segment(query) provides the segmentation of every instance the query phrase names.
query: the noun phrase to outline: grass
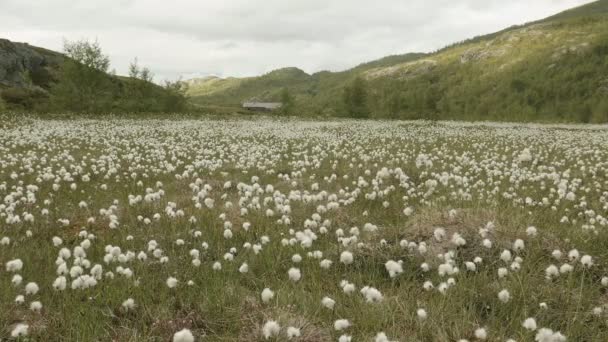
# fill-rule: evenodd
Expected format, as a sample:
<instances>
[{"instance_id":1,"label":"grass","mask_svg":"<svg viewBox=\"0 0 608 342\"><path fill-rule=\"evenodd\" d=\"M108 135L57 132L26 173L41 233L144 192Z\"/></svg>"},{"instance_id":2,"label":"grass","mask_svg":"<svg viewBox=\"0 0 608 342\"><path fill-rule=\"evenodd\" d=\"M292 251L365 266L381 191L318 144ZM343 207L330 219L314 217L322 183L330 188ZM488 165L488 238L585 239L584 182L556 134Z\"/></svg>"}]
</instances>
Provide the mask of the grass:
<instances>
[{"instance_id":1,"label":"grass","mask_svg":"<svg viewBox=\"0 0 608 342\"><path fill-rule=\"evenodd\" d=\"M598 316L591 312L608 304L601 278L606 276L608 234L605 230L608 142L605 127L480 125L443 122L315 121L248 119L53 120L8 118L0 129L0 216L0 237L10 237L10 243L0 247L0 339L9 339L15 323L27 322L31 340L66 341L116 340L121 341L167 341L179 330L189 328L199 341L263 341L261 328L267 320L277 320L283 329L276 340L284 341L287 326L301 328L300 341L336 341L344 332L357 340L372 340L381 330L393 341L453 341L464 338L474 340L474 330L484 326L490 341L533 341L536 334L521 327L523 320L534 316L539 326L562 332L571 341L602 341L608 339L605 308ZM54 291L59 248L75 249L85 238L79 235L85 230L91 242L85 259L103 266L104 276L91 289L70 289L71 276L66 291ZM516 238L525 240L525 250L512 254L522 258L521 269L499 279L498 268L511 266L498 258L504 249L511 249ZM578 261L556 260L550 255L556 248L566 254L574 248L593 257L594 266L585 269ZM4 264L16 258L23 260L22 283L14 287ZM133 252L133 261L104 263L107 245L119 246L123 255ZM544 276L547 266L571 263L575 269L549 282ZM381 303L369 304L359 290L366 285L377 288L384 296ZM36 282L41 290L21 304L13 302L28 282ZM128 196L160 191L165 191L158 201L129 204ZM458 274L439 276L437 269L451 252ZM384 265L389 260L403 260L403 274L391 279ZM307 229L318 237L308 248L293 240ZM559 179L577 196L574 201L557 198ZM490 220L495 226L487 235L494 245L490 249L483 247L480 231ZM162 263L148 251L149 240L155 240L168 262ZM99 212L112 206L120 225L110 230L108 217ZM214 208L196 208L195 196L214 198ZM295 266L303 272L301 281L290 282L286 271ZM333 321L344 318L353 324L343 332L334 331ZM346 266L339 261L342 250L354 253L354 263ZM356 285L354 294L344 294L339 284L343 279ZM432 234L438 226L446 229L447 240L437 242ZM276 293L270 303L262 303L260 295L265 287ZM200 249L201 266L193 267L189 250ZM436 289L450 277L456 282L444 295ZM466 271L465 262L483 258L476 272ZM457 232L467 241L460 248L448 241ZM497 297L502 288L510 291L511 301L502 304ZM420 154L430 155L432 166L416 166ZM517 161L523 148L531 148L532 161ZM337 301L332 311L320 304L325 295ZM44 305L40 313L29 311L29 304L36 299ZM127 312L121 305L128 298L134 299L136 308ZM224 238L225 221L232 222L233 238ZM117 266L133 270L132 279L119 274ZM539 236L531 237L525 233L528 226L537 226ZM173 290L165 283L170 275L180 280ZM318 266L322 258L334 261L328 270ZM425 308L429 317L422 322L415 311ZM263 244L259 255L244 245ZM226 261L223 256L235 247L234 261ZM378 226L377 232L364 231L366 222ZM357 241L338 240L338 230ZM329 202L340 202L336 209L323 212ZM12 215L20 215L21 223L6 223ZM57 235L64 245L55 248L51 241ZM427 292L422 285L430 280L436 288ZM411 217L403 214L405 206L415 209ZM141 250L148 256L146 262L136 259ZM237 269L246 262L250 270L243 274ZM298 265L292 261L294 253L304 258ZM34 222L24 221L26 212L34 215ZM217 260L223 265L220 271L211 270ZM417 244L411 248L401 246L403 240ZM430 264L430 272L420 270L423 262ZM288 199L290 212L280 213ZM305 227L318 214L318 224ZM53 191L53 175L61 188ZM69 219L69 226L62 226L57 220ZM70 269L75 262L74 256L66 261ZM544 196L551 200L550 205L541 205ZM244 221L252 224L249 231L242 228ZM316 251L323 253L321 259L310 256ZM280 218L289 218L290 224L278 223ZM559 223L563 216L569 217L569 223ZM213 188L202 193L205 183ZM418 249L425 242L426 254ZM535 204L525 204L528 196Z\"/></svg>"}]
</instances>

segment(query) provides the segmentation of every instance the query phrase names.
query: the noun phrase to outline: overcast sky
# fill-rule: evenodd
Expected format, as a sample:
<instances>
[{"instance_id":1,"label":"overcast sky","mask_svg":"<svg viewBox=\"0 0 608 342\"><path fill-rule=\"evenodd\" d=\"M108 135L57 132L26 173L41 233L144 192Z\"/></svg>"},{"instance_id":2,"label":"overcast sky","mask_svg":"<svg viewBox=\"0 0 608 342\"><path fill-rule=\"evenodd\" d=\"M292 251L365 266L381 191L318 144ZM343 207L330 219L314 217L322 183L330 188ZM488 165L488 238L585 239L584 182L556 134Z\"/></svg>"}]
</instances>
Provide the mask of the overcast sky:
<instances>
[{"instance_id":1,"label":"overcast sky","mask_svg":"<svg viewBox=\"0 0 608 342\"><path fill-rule=\"evenodd\" d=\"M21 41L55 50L61 50L63 38L73 40L85 38L98 39L119 74L125 74L130 61L137 55L141 64L149 66L156 75L155 80L212 75L223 76L249 76L261 74L281 67L296 66L310 73L322 70L341 70L388 55L410 52L428 52L453 42L545 17L571 7L591 2L585 0L268 0L0 0L0 38Z\"/></svg>"}]
</instances>

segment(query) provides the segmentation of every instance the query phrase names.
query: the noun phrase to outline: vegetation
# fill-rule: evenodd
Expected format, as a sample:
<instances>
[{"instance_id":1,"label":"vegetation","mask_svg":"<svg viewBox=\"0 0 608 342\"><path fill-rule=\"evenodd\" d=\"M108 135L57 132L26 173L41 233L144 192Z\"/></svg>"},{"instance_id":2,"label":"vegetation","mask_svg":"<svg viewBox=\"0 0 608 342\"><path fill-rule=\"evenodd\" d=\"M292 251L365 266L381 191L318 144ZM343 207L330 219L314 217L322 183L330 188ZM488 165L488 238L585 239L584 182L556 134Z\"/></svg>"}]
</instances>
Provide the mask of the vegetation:
<instances>
[{"instance_id":1,"label":"vegetation","mask_svg":"<svg viewBox=\"0 0 608 342\"><path fill-rule=\"evenodd\" d=\"M542 126L354 120L320 121L253 119L248 120L102 119L46 120L2 117L0 121L0 198L0 341L22 334L21 341L167 341L193 341L179 336L193 334L197 341L287 341L288 332L301 334L290 341L336 341L345 334L355 341L550 341L608 341L607 304L608 274L607 187L608 133L606 128L569 125Z\"/></svg>"},{"instance_id":2,"label":"vegetation","mask_svg":"<svg viewBox=\"0 0 608 342\"><path fill-rule=\"evenodd\" d=\"M280 110L282 114L287 115L293 114L294 102L294 101L288 89L287 88L283 88L281 95L280 101L282 104L282 106Z\"/></svg>"},{"instance_id":3,"label":"vegetation","mask_svg":"<svg viewBox=\"0 0 608 342\"><path fill-rule=\"evenodd\" d=\"M31 87L13 87L1 90L0 95L8 110L47 112L102 113L137 113L184 112L189 108L185 95L186 85L179 81L173 82L166 81L162 86L153 83L153 73L146 67L140 67L135 60L130 67L129 77L117 76L109 72L110 58L104 54L98 41L91 42L83 40L73 42L65 41L62 62L56 70L41 68L28 73L31 81Z\"/></svg>"},{"instance_id":4,"label":"vegetation","mask_svg":"<svg viewBox=\"0 0 608 342\"><path fill-rule=\"evenodd\" d=\"M388 57L378 61L363 64L353 69L338 73L324 72L308 75L297 69L282 69L263 76L243 79L212 80L197 82L191 88L189 94L196 104L235 106L248 99L276 101L280 99L280 89L288 87L295 101L294 112L300 115L361 115L360 111L353 111L346 99L354 80L358 78L367 81L367 111L372 118L487 120L508 121L573 122L608 122L606 99L608 95L608 0L601 0L534 23L514 27L492 34L457 43L431 54L412 54Z\"/></svg>"},{"instance_id":5,"label":"vegetation","mask_svg":"<svg viewBox=\"0 0 608 342\"><path fill-rule=\"evenodd\" d=\"M345 113L349 116L355 118L365 118L369 117L368 100L368 93L366 81L362 77L357 77L351 84L345 87L343 96Z\"/></svg>"}]
</instances>

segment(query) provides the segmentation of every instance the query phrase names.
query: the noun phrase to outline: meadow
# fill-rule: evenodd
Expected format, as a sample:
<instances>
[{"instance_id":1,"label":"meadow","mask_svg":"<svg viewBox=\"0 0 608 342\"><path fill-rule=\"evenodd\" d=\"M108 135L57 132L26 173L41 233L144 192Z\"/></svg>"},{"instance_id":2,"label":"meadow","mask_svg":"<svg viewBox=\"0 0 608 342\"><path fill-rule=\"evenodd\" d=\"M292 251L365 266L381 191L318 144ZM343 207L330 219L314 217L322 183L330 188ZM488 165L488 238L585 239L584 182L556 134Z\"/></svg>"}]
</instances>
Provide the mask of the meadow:
<instances>
[{"instance_id":1,"label":"meadow","mask_svg":"<svg viewBox=\"0 0 608 342\"><path fill-rule=\"evenodd\" d=\"M608 126L535 125L409 121L305 120L260 118L252 119L83 119L71 120L5 117L0 126L0 340L43 341L477 341L608 341Z\"/></svg>"}]
</instances>

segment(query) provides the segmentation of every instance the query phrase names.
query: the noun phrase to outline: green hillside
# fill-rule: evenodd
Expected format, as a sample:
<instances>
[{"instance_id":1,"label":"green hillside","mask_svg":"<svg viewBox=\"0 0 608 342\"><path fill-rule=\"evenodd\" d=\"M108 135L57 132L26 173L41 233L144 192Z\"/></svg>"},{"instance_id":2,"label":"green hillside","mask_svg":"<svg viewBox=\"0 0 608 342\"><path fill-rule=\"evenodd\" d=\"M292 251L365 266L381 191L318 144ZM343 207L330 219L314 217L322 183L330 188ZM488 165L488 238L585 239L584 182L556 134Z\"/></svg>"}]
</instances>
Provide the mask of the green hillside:
<instances>
[{"instance_id":1,"label":"green hillside","mask_svg":"<svg viewBox=\"0 0 608 342\"><path fill-rule=\"evenodd\" d=\"M411 119L422 118L521 121L553 121L608 122L608 0L602 0L563 12L545 19L454 44L434 53L393 56L365 64L343 72L320 72L309 76L295 68L281 69L259 77L203 80L192 81L189 93L193 102L202 105L216 105L235 106L246 100L279 101L282 88L287 88L295 99L297 112L303 115L349 115L349 109L345 102L345 90L357 77L364 80L365 107L370 117Z\"/></svg>"},{"instance_id":2,"label":"green hillside","mask_svg":"<svg viewBox=\"0 0 608 342\"><path fill-rule=\"evenodd\" d=\"M100 113L157 112L172 112L186 109L184 96L180 93L182 84L171 83L161 86L153 83L149 69L138 67L132 70L136 73L130 77L118 76L108 71L109 57L103 68L96 68L77 61L64 54L23 43L13 42L6 39L0 39L0 111L74 112L85 113ZM100 61L108 56L103 55L98 45L86 42L78 42L71 46L77 46L88 53L98 47ZM137 74L145 70L145 73Z\"/></svg>"}]
</instances>

